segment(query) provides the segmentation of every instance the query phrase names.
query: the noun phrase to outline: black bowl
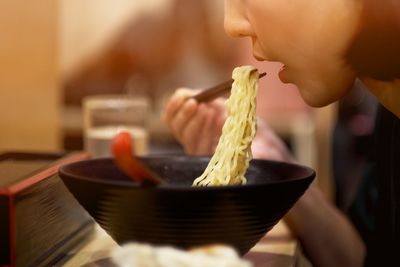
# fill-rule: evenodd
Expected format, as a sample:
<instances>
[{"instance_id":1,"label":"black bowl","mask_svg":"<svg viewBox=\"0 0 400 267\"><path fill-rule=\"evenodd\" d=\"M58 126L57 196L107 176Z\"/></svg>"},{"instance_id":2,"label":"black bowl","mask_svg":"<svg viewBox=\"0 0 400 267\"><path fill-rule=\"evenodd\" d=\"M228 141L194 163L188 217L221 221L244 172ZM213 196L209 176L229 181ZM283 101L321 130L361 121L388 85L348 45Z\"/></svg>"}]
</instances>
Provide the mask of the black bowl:
<instances>
[{"instance_id":1,"label":"black bowl","mask_svg":"<svg viewBox=\"0 0 400 267\"><path fill-rule=\"evenodd\" d=\"M215 243L230 245L242 255L249 251L287 212L304 192L315 177L315 173L312 169L299 165L263 160L252 160L246 175L248 181L246 185L232 186L192 187L192 181L204 171L210 158L206 157L164 156L160 157L140 157L144 162L168 182L168 184L156 187L152 186L139 186L133 182L117 168L112 159L95 159L71 163L60 168L59 173L67 187L79 202L95 220L117 243L121 244L131 241L148 243L156 245L171 245L183 249Z\"/></svg>"}]
</instances>

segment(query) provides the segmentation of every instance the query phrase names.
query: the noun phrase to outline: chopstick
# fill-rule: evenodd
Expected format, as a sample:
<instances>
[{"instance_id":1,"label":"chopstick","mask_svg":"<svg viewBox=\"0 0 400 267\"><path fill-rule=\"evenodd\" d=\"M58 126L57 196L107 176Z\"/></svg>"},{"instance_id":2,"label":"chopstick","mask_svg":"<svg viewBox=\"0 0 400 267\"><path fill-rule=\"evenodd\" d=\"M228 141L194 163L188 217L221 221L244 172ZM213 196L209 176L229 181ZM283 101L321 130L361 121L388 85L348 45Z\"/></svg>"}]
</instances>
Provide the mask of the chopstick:
<instances>
[{"instance_id":1,"label":"chopstick","mask_svg":"<svg viewBox=\"0 0 400 267\"><path fill-rule=\"evenodd\" d=\"M191 97L193 99L200 103L201 102L207 102L212 100L228 92L231 88L233 82L233 78L229 80L222 83L207 89L206 89L199 93ZM267 72L264 72L259 74L259 78L265 77L266 73Z\"/></svg>"}]
</instances>

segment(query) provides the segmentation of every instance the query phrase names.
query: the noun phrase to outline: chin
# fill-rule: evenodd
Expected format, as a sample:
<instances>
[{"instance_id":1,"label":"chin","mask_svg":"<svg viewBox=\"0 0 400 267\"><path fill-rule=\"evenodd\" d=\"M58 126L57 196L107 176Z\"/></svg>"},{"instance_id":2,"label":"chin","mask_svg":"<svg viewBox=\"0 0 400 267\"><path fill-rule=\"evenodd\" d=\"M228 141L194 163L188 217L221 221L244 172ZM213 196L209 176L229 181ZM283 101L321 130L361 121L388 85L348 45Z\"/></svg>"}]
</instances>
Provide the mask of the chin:
<instances>
[{"instance_id":1,"label":"chin","mask_svg":"<svg viewBox=\"0 0 400 267\"><path fill-rule=\"evenodd\" d=\"M318 108L326 106L332 103L332 102L327 101L319 99L314 98L316 97L312 97L305 95L301 94L302 97L305 103L310 106L314 108Z\"/></svg>"},{"instance_id":2,"label":"chin","mask_svg":"<svg viewBox=\"0 0 400 267\"><path fill-rule=\"evenodd\" d=\"M310 106L318 108L319 107L323 107L333 103L339 100L344 97L353 86L355 77L348 75L347 77L342 73L342 79L319 79L315 77L312 79L302 80L302 82L297 85L299 89L301 95L304 101Z\"/></svg>"},{"instance_id":3,"label":"chin","mask_svg":"<svg viewBox=\"0 0 400 267\"><path fill-rule=\"evenodd\" d=\"M312 86L302 87L299 86L300 93L302 97L306 104L312 107L317 108L324 107L335 102L339 99L340 99L340 96L336 95L329 95L327 89L315 88L310 87ZM302 88L307 88L306 90L302 90Z\"/></svg>"},{"instance_id":4,"label":"chin","mask_svg":"<svg viewBox=\"0 0 400 267\"><path fill-rule=\"evenodd\" d=\"M314 108L319 108L327 106L330 104L334 103L336 101L328 101L312 100L303 98L306 104Z\"/></svg>"}]
</instances>

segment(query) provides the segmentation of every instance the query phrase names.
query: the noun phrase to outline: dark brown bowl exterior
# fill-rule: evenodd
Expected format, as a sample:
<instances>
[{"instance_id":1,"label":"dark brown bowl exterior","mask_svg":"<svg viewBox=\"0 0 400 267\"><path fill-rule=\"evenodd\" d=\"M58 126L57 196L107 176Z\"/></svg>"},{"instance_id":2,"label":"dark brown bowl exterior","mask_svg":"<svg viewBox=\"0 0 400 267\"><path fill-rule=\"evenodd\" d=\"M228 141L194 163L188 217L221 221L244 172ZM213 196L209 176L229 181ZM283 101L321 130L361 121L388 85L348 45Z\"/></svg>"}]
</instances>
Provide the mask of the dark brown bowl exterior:
<instances>
[{"instance_id":1,"label":"dark brown bowl exterior","mask_svg":"<svg viewBox=\"0 0 400 267\"><path fill-rule=\"evenodd\" d=\"M144 162L168 182L168 184L156 187L152 186L139 186L133 182L118 169L111 159L94 159L68 164L59 169L59 174L67 187L79 202L97 222L117 243L121 244L131 241L148 243L156 245L170 245L181 248L188 248L215 243L233 246L242 255L249 251L287 212L304 192L315 177L315 173L312 169L299 165L263 160L252 160L246 176L248 181L246 186L192 187L192 181L203 172L210 158L206 157L163 156L161 157L141 157Z\"/></svg>"}]
</instances>

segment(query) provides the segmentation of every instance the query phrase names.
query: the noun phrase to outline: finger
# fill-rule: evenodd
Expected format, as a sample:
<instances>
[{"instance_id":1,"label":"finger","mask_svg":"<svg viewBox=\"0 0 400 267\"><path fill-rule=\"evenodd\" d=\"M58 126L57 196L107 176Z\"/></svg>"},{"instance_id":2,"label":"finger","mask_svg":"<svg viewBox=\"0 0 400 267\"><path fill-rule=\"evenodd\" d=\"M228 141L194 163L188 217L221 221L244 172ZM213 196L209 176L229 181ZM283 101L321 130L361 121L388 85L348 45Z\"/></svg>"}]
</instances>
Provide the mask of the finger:
<instances>
[{"instance_id":1,"label":"finger","mask_svg":"<svg viewBox=\"0 0 400 267\"><path fill-rule=\"evenodd\" d=\"M198 144L196 150L196 154L199 155L209 155L213 154L214 150L213 148L214 146L215 139L218 138L216 128L215 130L216 124L215 126L216 118L217 114L216 114L214 109L210 108L205 112L205 117L204 124L201 130L201 138L199 138Z\"/></svg>"},{"instance_id":2,"label":"finger","mask_svg":"<svg viewBox=\"0 0 400 267\"><path fill-rule=\"evenodd\" d=\"M226 110L221 111L216 111L217 115L217 117L215 119L216 123L215 121L216 129L215 127L218 136L220 136L222 133L222 129L227 118Z\"/></svg>"},{"instance_id":3,"label":"finger","mask_svg":"<svg viewBox=\"0 0 400 267\"><path fill-rule=\"evenodd\" d=\"M216 124L218 131L221 131L223 125L226 119L227 115L227 111L225 101L226 103L226 99L224 98L219 98L210 103L212 104L211 105L215 111L215 112L217 115L216 120Z\"/></svg>"},{"instance_id":4,"label":"finger","mask_svg":"<svg viewBox=\"0 0 400 267\"><path fill-rule=\"evenodd\" d=\"M224 98L220 98L222 97L218 98L212 101L210 104L213 108L221 112L225 112L226 110L226 103L225 105L226 99Z\"/></svg>"},{"instance_id":5,"label":"finger","mask_svg":"<svg viewBox=\"0 0 400 267\"><path fill-rule=\"evenodd\" d=\"M176 138L180 141L182 140L182 135L185 130L188 126L187 124L192 118L196 112L198 108L198 105L195 100L191 99L188 99L182 106L171 121L170 126Z\"/></svg>"},{"instance_id":6,"label":"finger","mask_svg":"<svg viewBox=\"0 0 400 267\"><path fill-rule=\"evenodd\" d=\"M191 93L189 89L183 88L181 88L176 90L176 92L172 95L170 99L167 103L164 109L162 116L162 120L169 126L171 125L171 121L172 121L176 114L185 102L188 97Z\"/></svg>"},{"instance_id":7,"label":"finger","mask_svg":"<svg viewBox=\"0 0 400 267\"><path fill-rule=\"evenodd\" d=\"M204 124L206 117L206 111L207 107L203 104L200 104L197 109L196 113L188 122L182 134L182 141L185 145L186 152L193 155L197 155L197 147L199 143L199 141L203 138L201 135Z\"/></svg>"}]
</instances>

